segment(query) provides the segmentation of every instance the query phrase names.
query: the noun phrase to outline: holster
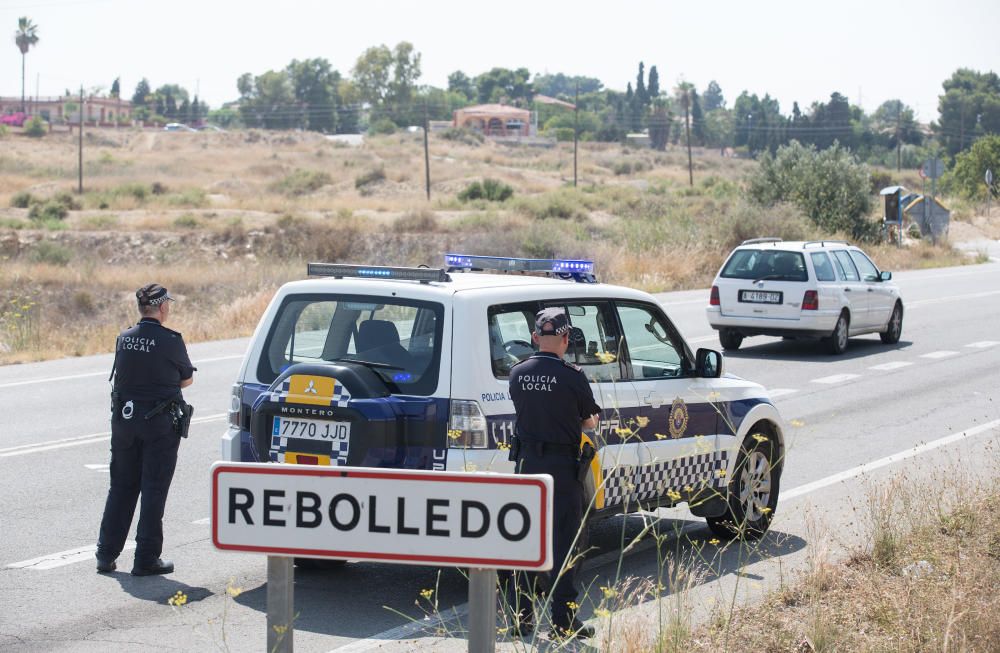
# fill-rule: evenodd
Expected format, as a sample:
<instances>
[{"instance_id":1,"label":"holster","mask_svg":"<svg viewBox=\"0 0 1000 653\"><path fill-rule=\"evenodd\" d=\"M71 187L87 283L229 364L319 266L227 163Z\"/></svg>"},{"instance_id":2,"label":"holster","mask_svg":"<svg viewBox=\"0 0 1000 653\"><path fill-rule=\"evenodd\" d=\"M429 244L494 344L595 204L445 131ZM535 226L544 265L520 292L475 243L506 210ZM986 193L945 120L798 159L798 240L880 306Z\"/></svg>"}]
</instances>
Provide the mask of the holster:
<instances>
[{"instance_id":1,"label":"holster","mask_svg":"<svg viewBox=\"0 0 1000 653\"><path fill-rule=\"evenodd\" d=\"M577 460L577 477L580 482L585 482L591 470L591 462L597 453L595 449L590 443L586 442L582 445L579 457Z\"/></svg>"},{"instance_id":2,"label":"holster","mask_svg":"<svg viewBox=\"0 0 1000 653\"><path fill-rule=\"evenodd\" d=\"M508 456L508 460L515 463L518 461L521 449L521 443L519 437L513 436L510 441L510 447Z\"/></svg>"},{"instance_id":3,"label":"holster","mask_svg":"<svg viewBox=\"0 0 1000 653\"><path fill-rule=\"evenodd\" d=\"M174 430L177 435L182 438L187 438L194 409L192 405L188 404L181 399L181 400L171 404L170 411L172 415Z\"/></svg>"}]
</instances>

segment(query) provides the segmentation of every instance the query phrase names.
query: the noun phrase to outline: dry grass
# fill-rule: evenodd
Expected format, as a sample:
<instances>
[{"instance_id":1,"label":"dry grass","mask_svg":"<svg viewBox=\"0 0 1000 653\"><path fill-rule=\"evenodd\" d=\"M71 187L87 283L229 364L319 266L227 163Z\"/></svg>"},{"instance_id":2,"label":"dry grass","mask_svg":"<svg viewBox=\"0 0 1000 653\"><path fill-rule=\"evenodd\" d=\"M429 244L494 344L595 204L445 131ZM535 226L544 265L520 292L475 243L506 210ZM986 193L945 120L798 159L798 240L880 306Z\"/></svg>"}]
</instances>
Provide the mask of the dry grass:
<instances>
[{"instance_id":1,"label":"dry grass","mask_svg":"<svg viewBox=\"0 0 1000 653\"><path fill-rule=\"evenodd\" d=\"M715 151L695 151L695 187L687 185L686 155L678 150L656 152L595 143L581 144L579 188L572 188L572 148L564 143L550 149L462 143L431 136L432 201L425 200L422 139L411 134L370 138L362 148L343 147L316 134L240 131L225 133L177 133L104 130L87 132L84 154L85 186L82 207L60 223L33 224L24 209L6 208L15 194L27 192L40 201L76 187L76 140L62 133L40 139L6 138L0 157L0 338L0 363L108 351L114 332L132 320L131 292L150 280L190 289L190 302L177 310L177 325L191 341L249 334L267 297L285 280L300 277L304 261L317 259L390 264L438 264L443 251L454 250L496 255L585 257L596 259L601 280L658 291L707 286L730 248L744 239L763 235L797 239L823 236L794 207L754 208L741 200L741 181L754 162L721 158ZM960 263L963 259L949 248L919 244L907 249L875 248L875 260L892 270ZM457 194L469 183L488 177L513 186L514 197L503 203L457 201ZM25 298L36 303L28 315L12 308ZM83 311L65 310L66 297L79 297Z\"/></svg>"}]
</instances>

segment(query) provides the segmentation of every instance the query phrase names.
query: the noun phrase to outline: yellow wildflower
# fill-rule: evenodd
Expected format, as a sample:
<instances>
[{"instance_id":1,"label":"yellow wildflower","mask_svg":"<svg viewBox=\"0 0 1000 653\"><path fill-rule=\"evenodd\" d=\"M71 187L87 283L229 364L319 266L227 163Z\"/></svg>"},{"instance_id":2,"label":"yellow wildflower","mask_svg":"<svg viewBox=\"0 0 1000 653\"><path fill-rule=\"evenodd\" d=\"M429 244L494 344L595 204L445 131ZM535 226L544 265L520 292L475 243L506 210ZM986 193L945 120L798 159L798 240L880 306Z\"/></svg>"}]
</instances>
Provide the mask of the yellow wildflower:
<instances>
[{"instance_id":1,"label":"yellow wildflower","mask_svg":"<svg viewBox=\"0 0 1000 653\"><path fill-rule=\"evenodd\" d=\"M655 433L654 436L656 439L661 440L665 439L668 437L664 434L660 433Z\"/></svg>"},{"instance_id":2,"label":"yellow wildflower","mask_svg":"<svg viewBox=\"0 0 1000 653\"><path fill-rule=\"evenodd\" d=\"M603 594L605 599L609 599L617 596L617 591L613 588L606 586L601 586L600 588Z\"/></svg>"},{"instance_id":3,"label":"yellow wildflower","mask_svg":"<svg viewBox=\"0 0 1000 653\"><path fill-rule=\"evenodd\" d=\"M724 469L720 469L716 471L716 476L722 478L720 477L724 477L727 475L727 471Z\"/></svg>"},{"instance_id":4,"label":"yellow wildflower","mask_svg":"<svg viewBox=\"0 0 1000 653\"><path fill-rule=\"evenodd\" d=\"M187 595L181 591L177 591L169 600L168 598L168 604L175 607L179 607L185 605L188 599Z\"/></svg>"},{"instance_id":5,"label":"yellow wildflower","mask_svg":"<svg viewBox=\"0 0 1000 653\"><path fill-rule=\"evenodd\" d=\"M282 635L286 633L288 629L288 625L274 625L272 628L277 634Z\"/></svg>"},{"instance_id":6,"label":"yellow wildflower","mask_svg":"<svg viewBox=\"0 0 1000 653\"><path fill-rule=\"evenodd\" d=\"M229 596L234 598L238 596L243 592L243 588L235 587L229 584L226 591Z\"/></svg>"},{"instance_id":7,"label":"yellow wildflower","mask_svg":"<svg viewBox=\"0 0 1000 653\"><path fill-rule=\"evenodd\" d=\"M592 612L595 616L603 618L607 618L611 616L611 612L604 608L597 608Z\"/></svg>"},{"instance_id":8,"label":"yellow wildflower","mask_svg":"<svg viewBox=\"0 0 1000 653\"><path fill-rule=\"evenodd\" d=\"M649 424L650 418L643 416L636 417L636 421L639 427L642 428L646 427Z\"/></svg>"},{"instance_id":9,"label":"yellow wildflower","mask_svg":"<svg viewBox=\"0 0 1000 653\"><path fill-rule=\"evenodd\" d=\"M572 611L576 611L579 609L579 605L575 602L571 601L566 603L567 608Z\"/></svg>"},{"instance_id":10,"label":"yellow wildflower","mask_svg":"<svg viewBox=\"0 0 1000 653\"><path fill-rule=\"evenodd\" d=\"M675 490L672 489L667 492L667 497L674 501L679 501L681 498L681 494Z\"/></svg>"},{"instance_id":11,"label":"yellow wildflower","mask_svg":"<svg viewBox=\"0 0 1000 653\"><path fill-rule=\"evenodd\" d=\"M456 440L461 437L462 431L458 429L449 429L447 433L448 437L453 440Z\"/></svg>"},{"instance_id":12,"label":"yellow wildflower","mask_svg":"<svg viewBox=\"0 0 1000 653\"><path fill-rule=\"evenodd\" d=\"M690 485L686 485L683 487L684 491L689 493L693 491L693 487Z\"/></svg>"},{"instance_id":13,"label":"yellow wildflower","mask_svg":"<svg viewBox=\"0 0 1000 653\"><path fill-rule=\"evenodd\" d=\"M608 352L599 352L595 354L596 357L601 363L606 364L614 362L616 358L615 354Z\"/></svg>"},{"instance_id":14,"label":"yellow wildflower","mask_svg":"<svg viewBox=\"0 0 1000 653\"><path fill-rule=\"evenodd\" d=\"M772 510L770 507L765 507L761 509L761 512L766 515L767 514L768 514L773 511Z\"/></svg>"},{"instance_id":15,"label":"yellow wildflower","mask_svg":"<svg viewBox=\"0 0 1000 653\"><path fill-rule=\"evenodd\" d=\"M768 439L765 435L758 433L754 433L751 437L759 443L764 443L768 441Z\"/></svg>"},{"instance_id":16,"label":"yellow wildflower","mask_svg":"<svg viewBox=\"0 0 1000 653\"><path fill-rule=\"evenodd\" d=\"M506 442L499 442L497 446L498 450L505 451L509 450L510 448L510 444Z\"/></svg>"},{"instance_id":17,"label":"yellow wildflower","mask_svg":"<svg viewBox=\"0 0 1000 653\"><path fill-rule=\"evenodd\" d=\"M420 596L426 600L430 600L434 593L434 589L424 589L420 591Z\"/></svg>"},{"instance_id":18,"label":"yellow wildflower","mask_svg":"<svg viewBox=\"0 0 1000 653\"><path fill-rule=\"evenodd\" d=\"M715 546L719 544L720 542L719 538L714 538L710 540L707 542L711 545Z\"/></svg>"},{"instance_id":19,"label":"yellow wildflower","mask_svg":"<svg viewBox=\"0 0 1000 653\"><path fill-rule=\"evenodd\" d=\"M801 420L797 419L793 419L789 421L789 424L794 427L799 427L804 426L804 422Z\"/></svg>"},{"instance_id":20,"label":"yellow wildflower","mask_svg":"<svg viewBox=\"0 0 1000 653\"><path fill-rule=\"evenodd\" d=\"M633 432L629 429L624 427L616 427L615 430L616 434L622 437L626 437L630 436Z\"/></svg>"}]
</instances>

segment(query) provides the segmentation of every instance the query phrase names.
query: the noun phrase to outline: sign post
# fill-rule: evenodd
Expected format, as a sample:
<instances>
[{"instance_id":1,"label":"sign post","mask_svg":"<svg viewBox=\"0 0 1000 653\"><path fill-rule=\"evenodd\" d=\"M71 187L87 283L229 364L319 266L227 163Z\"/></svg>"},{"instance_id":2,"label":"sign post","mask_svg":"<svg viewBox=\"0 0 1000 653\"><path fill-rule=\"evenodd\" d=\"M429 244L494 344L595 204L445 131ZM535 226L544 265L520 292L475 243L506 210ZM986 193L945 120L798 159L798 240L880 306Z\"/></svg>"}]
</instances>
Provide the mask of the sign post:
<instances>
[{"instance_id":1,"label":"sign post","mask_svg":"<svg viewBox=\"0 0 1000 653\"><path fill-rule=\"evenodd\" d=\"M469 652L488 653L495 650L497 609L496 591L497 569L543 571L552 568L552 476L484 473L450 473L437 471L219 462L212 467L212 541L219 550L265 553L268 557L267 624L267 649L291 653L293 636L293 560L295 556L469 568Z\"/></svg>"},{"instance_id":2,"label":"sign post","mask_svg":"<svg viewBox=\"0 0 1000 653\"><path fill-rule=\"evenodd\" d=\"M988 168L985 173L985 180L987 188L987 217L990 217L991 200L993 193L994 189L993 184L993 175L992 170Z\"/></svg>"}]
</instances>

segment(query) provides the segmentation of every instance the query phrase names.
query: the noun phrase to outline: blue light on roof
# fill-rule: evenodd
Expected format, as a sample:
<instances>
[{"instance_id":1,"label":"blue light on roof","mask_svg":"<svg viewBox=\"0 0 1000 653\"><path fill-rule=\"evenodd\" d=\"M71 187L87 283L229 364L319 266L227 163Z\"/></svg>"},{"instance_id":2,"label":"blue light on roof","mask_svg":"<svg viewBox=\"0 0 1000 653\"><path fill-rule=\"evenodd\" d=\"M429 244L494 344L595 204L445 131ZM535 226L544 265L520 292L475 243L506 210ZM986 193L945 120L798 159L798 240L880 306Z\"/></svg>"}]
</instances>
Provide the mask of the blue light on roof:
<instances>
[{"instance_id":1,"label":"blue light on roof","mask_svg":"<svg viewBox=\"0 0 1000 653\"><path fill-rule=\"evenodd\" d=\"M411 381L413 377L411 373L405 372L400 372L393 375L392 380L396 383L407 383Z\"/></svg>"}]
</instances>

